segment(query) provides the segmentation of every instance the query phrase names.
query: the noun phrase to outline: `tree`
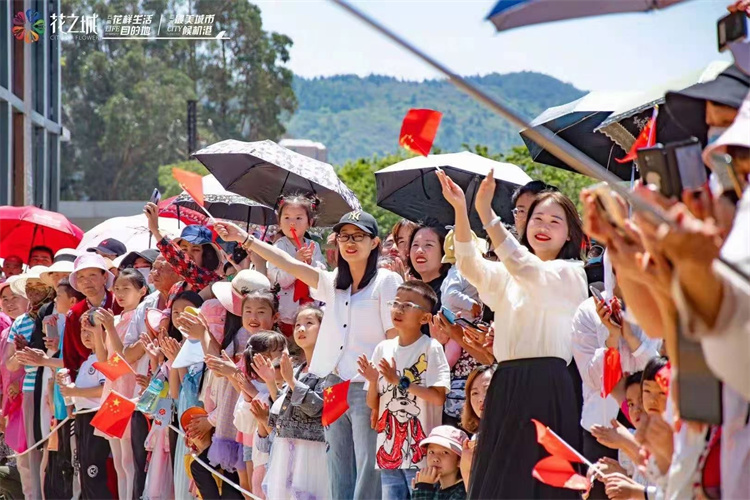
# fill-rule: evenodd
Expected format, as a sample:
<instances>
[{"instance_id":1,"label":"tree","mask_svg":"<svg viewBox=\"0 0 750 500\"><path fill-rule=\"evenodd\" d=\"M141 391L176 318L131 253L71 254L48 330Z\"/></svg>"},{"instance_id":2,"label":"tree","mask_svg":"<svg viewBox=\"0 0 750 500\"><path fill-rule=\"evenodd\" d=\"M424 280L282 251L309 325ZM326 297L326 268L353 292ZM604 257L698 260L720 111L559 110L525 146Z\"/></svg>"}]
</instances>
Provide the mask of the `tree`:
<instances>
[{"instance_id":1,"label":"tree","mask_svg":"<svg viewBox=\"0 0 750 500\"><path fill-rule=\"evenodd\" d=\"M283 118L297 106L291 86L292 74L281 65L288 61L289 37L263 31L259 9L244 0L227 0L220 6L208 0L69 0L69 8L77 15L96 13L103 21L111 15L153 14L155 19L169 20L171 14L187 12L192 3L193 14L215 14L215 33L223 29L231 39L226 41L194 42L185 40L131 41L97 39L64 41L62 69L63 89L63 122L71 132L71 140L62 150L62 199L145 199L157 183L158 166L173 164L185 159L187 152L186 122L187 100L198 100L198 137L204 144L230 138L244 139L277 138L284 133Z\"/></svg>"}]
</instances>

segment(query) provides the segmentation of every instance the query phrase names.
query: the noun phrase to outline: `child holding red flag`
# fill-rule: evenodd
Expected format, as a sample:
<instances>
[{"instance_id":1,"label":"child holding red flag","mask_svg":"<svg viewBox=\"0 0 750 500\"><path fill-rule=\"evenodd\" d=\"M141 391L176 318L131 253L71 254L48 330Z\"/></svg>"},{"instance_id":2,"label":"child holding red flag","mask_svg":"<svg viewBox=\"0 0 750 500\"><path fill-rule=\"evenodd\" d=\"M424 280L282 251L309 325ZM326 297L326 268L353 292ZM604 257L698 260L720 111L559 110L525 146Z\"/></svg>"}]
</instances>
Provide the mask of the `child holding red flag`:
<instances>
[{"instance_id":1,"label":"child holding red flag","mask_svg":"<svg viewBox=\"0 0 750 500\"><path fill-rule=\"evenodd\" d=\"M135 375L132 369L127 366L123 356L123 341L136 309L148 292L145 277L135 269L129 268L121 271L114 282L113 291L116 302L124 310L118 317L100 307L95 314L95 320L98 326L104 328L106 339L101 335L95 335L95 353L99 363L106 363L114 356L118 356L120 361L113 360L116 367L121 365L126 369L121 369L118 374L128 371L115 379L107 376L102 393L101 403L104 403L112 391L129 396L134 393L136 382ZM131 439L131 431L129 425L121 439L108 437L101 433L96 434L109 439L112 452L113 462L117 473L119 497L124 498L132 498L135 470Z\"/></svg>"},{"instance_id":2,"label":"child holding red flag","mask_svg":"<svg viewBox=\"0 0 750 500\"><path fill-rule=\"evenodd\" d=\"M90 424L96 413L78 413L75 418L76 444L80 468L81 498L86 499L108 499L112 497L107 484L107 459L110 453L110 446L109 441L94 434L95 428ZM72 397L77 412L99 407L105 378L93 365L97 361L94 337L101 334L100 328L91 325L86 314L81 318L81 339L83 346L92 352L79 368L74 384L65 384L64 376L69 372L64 370L58 371L57 379L63 397Z\"/></svg>"},{"instance_id":3,"label":"child holding red flag","mask_svg":"<svg viewBox=\"0 0 750 500\"><path fill-rule=\"evenodd\" d=\"M326 270L326 264L319 245L315 241L305 238L306 231L314 225L320 201L315 197L310 198L302 195L283 196L279 201L277 212L279 226L283 236L276 241L273 246L280 249L299 260L321 270ZM267 268L268 276L272 283L278 283L281 288L279 295L279 310L280 316L279 329L288 338L293 337L295 316L300 305L312 302L307 286L292 275L269 263Z\"/></svg>"},{"instance_id":4,"label":"child holding red flag","mask_svg":"<svg viewBox=\"0 0 750 500\"><path fill-rule=\"evenodd\" d=\"M377 468L381 470L381 484L384 499L398 499L409 498L410 487L418 469L424 466L425 452L420 446L421 442L433 428L441 423L441 410L450 387L450 369L442 345L436 340L422 334L421 327L431 321L431 313L437 302L437 297L432 289L422 281L412 280L403 283L398 287L395 300L391 302L391 317L399 337L382 341L375 349L371 362L364 354L358 359L359 373L366 379L367 401L369 407L378 411L376 455Z\"/></svg>"}]
</instances>

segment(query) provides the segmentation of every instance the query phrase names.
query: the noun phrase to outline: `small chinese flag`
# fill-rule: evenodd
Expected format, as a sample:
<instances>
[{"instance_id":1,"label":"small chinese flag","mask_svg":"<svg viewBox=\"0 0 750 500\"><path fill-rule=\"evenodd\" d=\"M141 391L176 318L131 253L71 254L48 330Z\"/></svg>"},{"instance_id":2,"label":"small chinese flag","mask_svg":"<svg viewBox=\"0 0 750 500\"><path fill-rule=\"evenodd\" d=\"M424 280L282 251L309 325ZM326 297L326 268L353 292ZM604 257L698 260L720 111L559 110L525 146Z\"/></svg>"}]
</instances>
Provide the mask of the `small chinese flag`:
<instances>
[{"instance_id":1,"label":"small chinese flag","mask_svg":"<svg viewBox=\"0 0 750 500\"><path fill-rule=\"evenodd\" d=\"M428 109L410 109L407 113L403 120L399 138L399 145L412 152L424 156L429 155L434 140L442 117L442 113Z\"/></svg>"},{"instance_id":2,"label":"small chinese flag","mask_svg":"<svg viewBox=\"0 0 750 500\"><path fill-rule=\"evenodd\" d=\"M542 445L550 454L570 462L583 463L583 460L573 451L571 447L545 425L535 419L531 419L536 428L537 438L538 443Z\"/></svg>"},{"instance_id":3,"label":"small chinese flag","mask_svg":"<svg viewBox=\"0 0 750 500\"><path fill-rule=\"evenodd\" d=\"M532 476L543 483L551 486L570 489L580 491L587 491L590 486L589 480L584 476L577 474L570 462L562 458L555 456L550 456L542 459L535 465L532 472Z\"/></svg>"},{"instance_id":4,"label":"small chinese flag","mask_svg":"<svg viewBox=\"0 0 750 500\"><path fill-rule=\"evenodd\" d=\"M656 142L656 121L658 114L658 106L654 108L652 116L641 131L625 157L619 159L615 159L616 162L621 164L629 162L637 159L637 151L640 149L654 146Z\"/></svg>"},{"instance_id":5,"label":"small chinese flag","mask_svg":"<svg viewBox=\"0 0 750 500\"><path fill-rule=\"evenodd\" d=\"M350 382L347 380L327 388L323 391L324 395L322 416L321 421L324 426L329 426L347 411L349 407L347 399Z\"/></svg>"},{"instance_id":6,"label":"small chinese flag","mask_svg":"<svg viewBox=\"0 0 750 500\"><path fill-rule=\"evenodd\" d=\"M204 206L203 185L203 176L177 168L172 168L172 174L174 178L187 193L192 197L195 202L201 206Z\"/></svg>"},{"instance_id":7,"label":"small chinese flag","mask_svg":"<svg viewBox=\"0 0 750 500\"><path fill-rule=\"evenodd\" d=\"M623 375L619 350L610 346L605 353L602 378L602 397L605 398L609 395L617 384L621 379Z\"/></svg>"},{"instance_id":8,"label":"small chinese flag","mask_svg":"<svg viewBox=\"0 0 750 500\"><path fill-rule=\"evenodd\" d=\"M99 410L91 421L92 426L111 437L121 439L135 410L136 404L115 391L111 391Z\"/></svg>"},{"instance_id":9,"label":"small chinese flag","mask_svg":"<svg viewBox=\"0 0 750 500\"><path fill-rule=\"evenodd\" d=\"M293 300L301 305L312 302L308 285L298 279L294 283L294 289ZM302 244L294 227L291 227L290 230L292 234L294 242L298 249L302 248Z\"/></svg>"},{"instance_id":10,"label":"small chinese flag","mask_svg":"<svg viewBox=\"0 0 750 500\"><path fill-rule=\"evenodd\" d=\"M116 353L105 362L97 362L93 363L93 367L103 374L109 381L114 381L124 375L131 374L135 374L133 368L122 358Z\"/></svg>"},{"instance_id":11,"label":"small chinese flag","mask_svg":"<svg viewBox=\"0 0 750 500\"><path fill-rule=\"evenodd\" d=\"M655 377L655 380L663 391L668 394L670 385L671 377L671 363L668 362L665 366L658 371Z\"/></svg>"}]
</instances>

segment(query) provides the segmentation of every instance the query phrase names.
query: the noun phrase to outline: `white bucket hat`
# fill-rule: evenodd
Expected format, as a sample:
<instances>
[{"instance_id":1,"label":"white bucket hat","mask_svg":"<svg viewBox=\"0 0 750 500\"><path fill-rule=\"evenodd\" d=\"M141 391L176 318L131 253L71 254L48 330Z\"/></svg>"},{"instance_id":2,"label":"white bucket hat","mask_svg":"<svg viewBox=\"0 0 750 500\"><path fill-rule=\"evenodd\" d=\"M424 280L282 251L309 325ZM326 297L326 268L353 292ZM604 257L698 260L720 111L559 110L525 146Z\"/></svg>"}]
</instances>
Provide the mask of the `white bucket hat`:
<instances>
[{"instance_id":1,"label":"white bucket hat","mask_svg":"<svg viewBox=\"0 0 750 500\"><path fill-rule=\"evenodd\" d=\"M107 278L106 287L108 290L112 288L115 277L109 270L109 268L104 258L97 254L93 253L86 253L81 255L75 260L73 270L69 277L70 284L75 290L80 292L77 286L77 282L76 273L83 269L100 269L106 272Z\"/></svg>"},{"instance_id":2,"label":"white bucket hat","mask_svg":"<svg viewBox=\"0 0 750 500\"><path fill-rule=\"evenodd\" d=\"M40 278L47 286L53 287L54 284L51 278L50 274L56 272L69 274L73 272L74 267L74 263L71 261L58 261L55 262L43 272L41 273Z\"/></svg>"},{"instance_id":3,"label":"white bucket hat","mask_svg":"<svg viewBox=\"0 0 750 500\"><path fill-rule=\"evenodd\" d=\"M34 266L22 274L17 276L17 278L11 284L11 290L16 294L27 298L25 290L28 280L38 280L44 282L41 278L41 274L47 271L49 268L45 266Z\"/></svg>"},{"instance_id":4,"label":"white bucket hat","mask_svg":"<svg viewBox=\"0 0 750 500\"><path fill-rule=\"evenodd\" d=\"M271 289L271 284L267 277L255 270L243 270L236 274L231 283L226 281L218 282L214 283L211 288L214 295L224 307L230 312L238 316L242 316L242 302L245 295L250 292L261 289Z\"/></svg>"}]
</instances>

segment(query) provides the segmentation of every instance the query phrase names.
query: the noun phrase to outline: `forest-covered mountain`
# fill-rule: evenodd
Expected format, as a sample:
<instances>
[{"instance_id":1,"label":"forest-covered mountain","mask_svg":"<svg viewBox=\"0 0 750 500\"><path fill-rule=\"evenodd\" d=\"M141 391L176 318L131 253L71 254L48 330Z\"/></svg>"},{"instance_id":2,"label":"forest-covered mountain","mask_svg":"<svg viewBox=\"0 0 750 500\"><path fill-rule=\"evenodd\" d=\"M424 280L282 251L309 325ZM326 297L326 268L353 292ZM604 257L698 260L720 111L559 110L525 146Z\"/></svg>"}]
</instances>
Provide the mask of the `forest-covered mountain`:
<instances>
[{"instance_id":1,"label":"forest-covered mountain","mask_svg":"<svg viewBox=\"0 0 750 500\"><path fill-rule=\"evenodd\" d=\"M391 77L374 75L362 78L354 75L342 75L330 77L308 79L295 77L293 85L298 101L298 108L287 124L287 136L321 141L329 149L329 163L340 164L347 160L391 153L398 149L397 141L402 119L409 108L429 108L443 112L443 118L434 145L445 151L458 151L463 143L487 145L491 151L502 152L522 143L517 129L455 88L447 80L404 81ZM582 96L585 92L547 75L533 72L473 76L468 79L527 119L531 119L549 107L572 101Z\"/></svg>"}]
</instances>

